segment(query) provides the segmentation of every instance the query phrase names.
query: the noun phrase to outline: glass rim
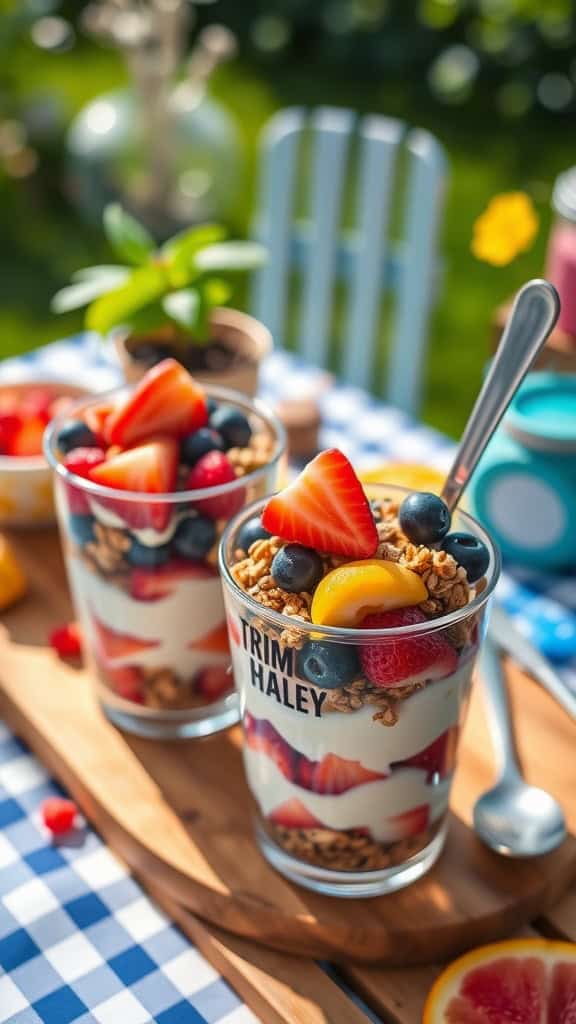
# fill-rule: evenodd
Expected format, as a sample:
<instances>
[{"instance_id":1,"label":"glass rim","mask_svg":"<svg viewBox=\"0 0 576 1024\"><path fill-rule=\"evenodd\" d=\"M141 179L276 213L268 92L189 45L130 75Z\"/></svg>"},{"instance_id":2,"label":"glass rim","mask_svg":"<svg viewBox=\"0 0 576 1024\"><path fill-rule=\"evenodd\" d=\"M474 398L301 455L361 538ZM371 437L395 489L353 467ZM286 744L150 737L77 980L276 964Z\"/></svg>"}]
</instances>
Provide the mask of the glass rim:
<instances>
[{"instance_id":1,"label":"glass rim","mask_svg":"<svg viewBox=\"0 0 576 1024\"><path fill-rule=\"evenodd\" d=\"M490 560L487 572L487 583L483 590L462 608L422 623L398 627L363 629L356 627L340 627L314 624L270 609L258 602L244 591L235 580L227 563L225 553L231 538L239 523L247 519L266 503L267 498L259 498L243 508L227 524L219 544L218 564L223 583L239 600L243 601L256 617L270 622L282 629L296 629L311 639L331 639L335 642L352 642L356 644L370 643L378 639L386 640L401 636L415 636L442 630L461 622L482 609L491 597L500 576L501 560L499 549L485 528L470 514L458 509L457 514L463 518L464 524L473 525L474 531L487 546L490 556ZM383 497L391 492L404 495L417 492L399 485L371 483L363 486L371 491L380 489Z\"/></svg>"},{"instance_id":2,"label":"glass rim","mask_svg":"<svg viewBox=\"0 0 576 1024\"><path fill-rule=\"evenodd\" d=\"M99 404L118 394L132 389L127 385L91 395L89 400L81 399L64 414L53 419L46 428L43 439L43 452L50 467L61 479L96 498L104 498L108 502L141 502L144 498L147 505L185 503L228 494L257 482L279 463L286 450L286 432L280 420L272 410L258 398L250 398L232 389L200 382L209 397L214 397L259 417L273 433L276 446L271 458L262 466L227 483L207 488L160 493L121 490L103 485L79 476L70 471L57 456L57 435L60 427L76 413L90 405Z\"/></svg>"}]
</instances>

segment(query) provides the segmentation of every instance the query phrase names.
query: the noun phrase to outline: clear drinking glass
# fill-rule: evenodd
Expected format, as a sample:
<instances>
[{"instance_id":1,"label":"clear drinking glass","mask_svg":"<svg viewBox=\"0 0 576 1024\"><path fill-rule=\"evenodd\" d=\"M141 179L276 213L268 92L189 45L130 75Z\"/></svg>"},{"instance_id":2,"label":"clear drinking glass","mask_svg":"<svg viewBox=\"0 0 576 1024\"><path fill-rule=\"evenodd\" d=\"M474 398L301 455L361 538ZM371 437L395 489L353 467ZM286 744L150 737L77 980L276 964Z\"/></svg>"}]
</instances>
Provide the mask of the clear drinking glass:
<instances>
[{"instance_id":1,"label":"clear drinking glass","mask_svg":"<svg viewBox=\"0 0 576 1024\"><path fill-rule=\"evenodd\" d=\"M436 861L445 843L449 794L456 763L458 742L468 700L473 669L485 626L487 605L499 575L499 554L484 529L466 513L456 512L452 528L476 534L489 547L489 569L466 606L439 618L395 629L346 629L311 625L263 607L240 588L230 571L236 559L236 536L245 520L260 512L264 502L257 502L232 520L222 539L220 557L235 682L240 696L244 736L244 760L248 783L258 808L256 828L260 848L270 863L289 879L317 892L348 897L375 896L396 890L420 878ZM398 669L398 683L382 689L367 682L361 663L368 656L382 658ZM324 689L308 681L316 659L347 677L347 684ZM408 492L400 487L369 485L370 498L401 500ZM423 654L435 662L434 679L417 678L416 668Z\"/></svg>"},{"instance_id":2,"label":"clear drinking glass","mask_svg":"<svg viewBox=\"0 0 576 1024\"><path fill-rule=\"evenodd\" d=\"M122 729L142 736L165 739L205 736L236 723L240 714L232 680L221 583L217 566L218 541L230 517L248 503L273 491L285 447L284 431L277 418L260 403L223 388L206 387L207 396L236 407L249 417L253 431L266 454L266 462L223 486L161 494L117 491L71 474L62 463L56 442L63 420L52 421L45 438L45 452L55 473L56 505L68 576L76 613L82 628L85 657L96 682L98 697L107 716ZM206 557L189 559L174 551L174 536L182 520L200 513L214 522L214 542ZM127 393L126 389L93 399L93 404ZM82 401L67 416L80 415L90 403Z\"/></svg>"}]
</instances>

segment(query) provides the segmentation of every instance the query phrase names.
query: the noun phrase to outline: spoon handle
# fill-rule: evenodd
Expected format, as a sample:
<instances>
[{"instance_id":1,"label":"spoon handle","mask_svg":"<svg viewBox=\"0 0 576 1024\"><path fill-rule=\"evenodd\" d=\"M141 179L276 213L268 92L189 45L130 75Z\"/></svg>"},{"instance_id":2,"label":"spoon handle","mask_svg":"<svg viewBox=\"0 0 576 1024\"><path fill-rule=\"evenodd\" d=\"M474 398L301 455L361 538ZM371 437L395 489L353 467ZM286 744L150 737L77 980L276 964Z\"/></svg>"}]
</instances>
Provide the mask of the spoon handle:
<instances>
[{"instance_id":1,"label":"spoon handle","mask_svg":"<svg viewBox=\"0 0 576 1024\"><path fill-rule=\"evenodd\" d=\"M501 778L521 777L521 772L516 751L506 684L498 651L488 636L484 642L480 657L480 669L484 690L485 702L488 710L491 736Z\"/></svg>"},{"instance_id":2,"label":"spoon handle","mask_svg":"<svg viewBox=\"0 0 576 1024\"><path fill-rule=\"evenodd\" d=\"M527 283L518 293L493 362L469 419L452 466L444 485L442 496L451 511L456 506L469 479L512 398L556 323L560 309L558 294L552 285L544 280L536 279Z\"/></svg>"}]
</instances>

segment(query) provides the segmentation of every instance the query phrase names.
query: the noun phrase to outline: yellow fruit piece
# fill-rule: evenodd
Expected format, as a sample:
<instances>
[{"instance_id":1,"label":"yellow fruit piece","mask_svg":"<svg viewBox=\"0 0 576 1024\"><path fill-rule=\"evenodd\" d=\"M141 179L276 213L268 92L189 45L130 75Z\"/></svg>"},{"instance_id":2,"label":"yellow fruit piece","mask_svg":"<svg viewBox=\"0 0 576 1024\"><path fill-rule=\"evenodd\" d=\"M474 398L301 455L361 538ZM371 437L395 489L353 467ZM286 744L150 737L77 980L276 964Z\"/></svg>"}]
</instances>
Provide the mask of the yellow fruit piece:
<instances>
[{"instance_id":1,"label":"yellow fruit piece","mask_svg":"<svg viewBox=\"0 0 576 1024\"><path fill-rule=\"evenodd\" d=\"M23 571L13 551L5 537L0 534L0 610L5 610L23 596L26 590L26 579Z\"/></svg>"},{"instance_id":2,"label":"yellow fruit piece","mask_svg":"<svg viewBox=\"0 0 576 1024\"><path fill-rule=\"evenodd\" d=\"M398 463L390 462L368 469L359 471L358 475L361 482L366 484L375 483L391 484L408 488L412 490L440 493L442 489L446 474L432 467L415 463Z\"/></svg>"},{"instance_id":3,"label":"yellow fruit piece","mask_svg":"<svg viewBox=\"0 0 576 1024\"><path fill-rule=\"evenodd\" d=\"M550 1009L554 986L547 994L546 977L550 978L555 965L564 964L576 967L576 944L538 938L507 940L477 948L463 955L447 967L432 986L424 1007L423 1024L446 1024L458 1020L488 1020L481 1006L477 1017L478 1006L476 1002L478 995L471 1002L462 989L462 984L470 972L482 970L484 978L483 991L489 995L491 990L498 996L498 988L506 989L506 983L509 978L512 985L508 992L514 992L520 981L515 971L523 970L535 981L536 969L540 966L542 970L540 977L543 983L541 993L545 1019L549 1019L546 1015L546 1008ZM565 994L568 1004L569 994L567 990ZM491 1015L490 1020L501 1019Z\"/></svg>"},{"instance_id":4,"label":"yellow fruit piece","mask_svg":"<svg viewBox=\"0 0 576 1024\"><path fill-rule=\"evenodd\" d=\"M356 628L369 613L416 605L426 600L427 590L420 576L411 570L392 562L378 559L367 559L345 564L333 570L322 579L314 594L311 609L311 619L314 624Z\"/></svg>"}]
</instances>

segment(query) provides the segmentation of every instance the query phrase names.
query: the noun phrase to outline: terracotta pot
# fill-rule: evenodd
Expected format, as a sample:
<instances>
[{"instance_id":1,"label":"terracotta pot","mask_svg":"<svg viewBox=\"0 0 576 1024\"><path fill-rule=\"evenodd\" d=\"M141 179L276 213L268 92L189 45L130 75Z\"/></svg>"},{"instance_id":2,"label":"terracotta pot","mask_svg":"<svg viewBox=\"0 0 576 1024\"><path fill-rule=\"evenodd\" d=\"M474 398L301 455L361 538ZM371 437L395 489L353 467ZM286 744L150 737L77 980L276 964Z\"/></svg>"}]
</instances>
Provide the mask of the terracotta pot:
<instances>
[{"instance_id":1,"label":"terracotta pot","mask_svg":"<svg viewBox=\"0 0 576 1024\"><path fill-rule=\"evenodd\" d=\"M225 308L215 308L212 313L211 320L213 336L235 352L240 358L222 371L193 370L193 376L203 382L235 390L252 397L257 393L260 362L272 349L272 338L267 328L255 318L233 309ZM143 339L127 334L118 334L113 338L127 384L137 383L149 367L133 357L132 352ZM170 339L159 332L157 336L147 336L145 341L170 348Z\"/></svg>"}]
</instances>

